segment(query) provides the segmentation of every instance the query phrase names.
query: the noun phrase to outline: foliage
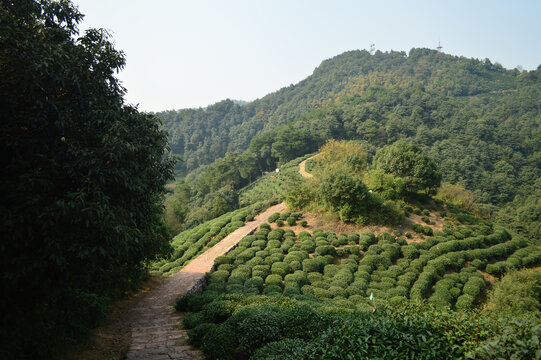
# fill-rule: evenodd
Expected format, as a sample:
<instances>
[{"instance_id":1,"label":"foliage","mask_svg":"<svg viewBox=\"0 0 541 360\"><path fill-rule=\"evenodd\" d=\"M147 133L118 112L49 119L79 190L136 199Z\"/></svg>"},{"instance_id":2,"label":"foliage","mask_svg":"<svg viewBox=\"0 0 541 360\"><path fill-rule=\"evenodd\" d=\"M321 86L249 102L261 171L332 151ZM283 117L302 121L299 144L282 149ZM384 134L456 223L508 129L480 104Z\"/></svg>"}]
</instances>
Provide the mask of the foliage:
<instances>
[{"instance_id":1,"label":"foliage","mask_svg":"<svg viewBox=\"0 0 541 360\"><path fill-rule=\"evenodd\" d=\"M108 298L118 296L136 285L145 274L144 263L169 250L169 238L162 220L162 200L165 182L172 177L173 160L164 156L167 137L155 115L141 113L134 107L124 104L125 91L114 75L125 65L124 53L115 50L105 30L89 29L81 37L76 27L83 17L70 1L23 0L0 2L0 101L4 119L1 131L2 173L2 227L5 239L1 249L2 295L1 306L6 310L1 323L6 345L2 350L2 358L46 358L63 345L84 336L89 326L95 326L105 313Z\"/></svg>"},{"instance_id":2,"label":"foliage","mask_svg":"<svg viewBox=\"0 0 541 360\"><path fill-rule=\"evenodd\" d=\"M439 199L460 209L469 212L475 212L477 209L476 205L477 201L474 193L465 189L462 185L456 185L447 183L443 183L437 192L435 198Z\"/></svg>"},{"instance_id":3,"label":"foliage","mask_svg":"<svg viewBox=\"0 0 541 360\"><path fill-rule=\"evenodd\" d=\"M313 159L313 163L311 172L318 176L322 176L326 173L333 172L339 169L355 175L361 175L370 163L369 151L371 151L371 147L367 143L359 141L338 141L330 138L319 150L317 156Z\"/></svg>"},{"instance_id":4,"label":"foliage","mask_svg":"<svg viewBox=\"0 0 541 360\"><path fill-rule=\"evenodd\" d=\"M442 176L438 169L434 160L425 155L420 148L411 143L403 141L398 141L390 145L388 145L378 150L374 158L374 165L376 169L382 169L386 174L391 174L402 179L404 183L404 190L410 192L426 191L428 193L435 193L436 189L440 186Z\"/></svg>"},{"instance_id":5,"label":"foliage","mask_svg":"<svg viewBox=\"0 0 541 360\"><path fill-rule=\"evenodd\" d=\"M537 359L541 357L541 323L538 315L537 318L532 317L528 318L516 318L510 321L503 328L499 333L492 337L483 341L473 350L465 355L467 359L508 359L512 360L527 359Z\"/></svg>"},{"instance_id":6,"label":"foliage","mask_svg":"<svg viewBox=\"0 0 541 360\"><path fill-rule=\"evenodd\" d=\"M490 310L500 314L505 313L516 315L522 314L530 312L541 311L541 272L533 270L525 270L521 271L510 271L498 281L488 295L488 306Z\"/></svg>"},{"instance_id":7,"label":"foliage","mask_svg":"<svg viewBox=\"0 0 541 360\"><path fill-rule=\"evenodd\" d=\"M371 195L366 185L362 181L362 177L351 175L341 170L329 173L321 181L318 191L318 195L326 206L332 210L340 214L340 218L344 221L352 221L358 216L367 215L374 205L378 204Z\"/></svg>"},{"instance_id":8,"label":"foliage","mask_svg":"<svg viewBox=\"0 0 541 360\"><path fill-rule=\"evenodd\" d=\"M207 248L213 246L229 234L245 224L244 220L248 214L253 214L264 209L263 204L255 204L250 206L228 213L191 229L182 232L172 239L171 245L173 249L172 254L166 258L152 263L151 272L155 274L166 275L176 272L200 254Z\"/></svg>"},{"instance_id":9,"label":"foliage","mask_svg":"<svg viewBox=\"0 0 541 360\"><path fill-rule=\"evenodd\" d=\"M296 300L278 297L227 295L206 306L227 303L230 308L228 315L212 325L206 322L189 332L190 342L202 344L202 348L210 359L228 359L234 356L261 359L340 359L391 358L452 359L466 357L471 359L506 358L534 358L539 346L538 337L539 319L506 320L502 319L497 320L475 312L455 312L422 304L408 303L397 306L379 306L376 312L360 307L356 310L345 309L343 300L337 300L333 303L327 300L317 301L310 297L300 297ZM209 321L208 313L201 311L202 321ZM209 329L206 335L201 333L200 328Z\"/></svg>"}]
</instances>

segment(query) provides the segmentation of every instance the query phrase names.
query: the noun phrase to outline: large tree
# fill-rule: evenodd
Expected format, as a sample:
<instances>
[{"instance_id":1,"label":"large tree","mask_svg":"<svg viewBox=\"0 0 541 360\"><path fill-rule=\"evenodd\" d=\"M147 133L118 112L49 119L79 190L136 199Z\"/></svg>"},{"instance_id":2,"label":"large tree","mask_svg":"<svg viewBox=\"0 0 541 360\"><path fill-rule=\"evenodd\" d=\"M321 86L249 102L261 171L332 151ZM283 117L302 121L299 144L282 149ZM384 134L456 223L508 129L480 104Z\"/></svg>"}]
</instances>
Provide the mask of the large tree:
<instances>
[{"instance_id":1,"label":"large tree","mask_svg":"<svg viewBox=\"0 0 541 360\"><path fill-rule=\"evenodd\" d=\"M123 53L115 50L104 31L93 29L80 36L77 27L82 17L75 6L66 0L0 0L0 108L3 116L0 131L1 175L1 222L3 238L0 244L1 297L0 306L4 314L1 321L4 346L0 352L0 358L26 357L43 359L57 344L81 335L99 316L107 299L123 291L141 276L144 262L169 249L168 238L163 226L161 201L166 180L172 177L173 160L164 157L166 137L157 118L124 103L124 91L115 75L125 64Z\"/></svg>"},{"instance_id":2,"label":"large tree","mask_svg":"<svg viewBox=\"0 0 541 360\"><path fill-rule=\"evenodd\" d=\"M434 160L424 154L422 150L414 144L406 141L400 140L377 151L373 161L374 168L383 170L386 173L402 178L404 182L404 189L409 192L413 192L424 191L428 193L435 193L436 189L440 186L442 176Z\"/></svg>"}]
</instances>

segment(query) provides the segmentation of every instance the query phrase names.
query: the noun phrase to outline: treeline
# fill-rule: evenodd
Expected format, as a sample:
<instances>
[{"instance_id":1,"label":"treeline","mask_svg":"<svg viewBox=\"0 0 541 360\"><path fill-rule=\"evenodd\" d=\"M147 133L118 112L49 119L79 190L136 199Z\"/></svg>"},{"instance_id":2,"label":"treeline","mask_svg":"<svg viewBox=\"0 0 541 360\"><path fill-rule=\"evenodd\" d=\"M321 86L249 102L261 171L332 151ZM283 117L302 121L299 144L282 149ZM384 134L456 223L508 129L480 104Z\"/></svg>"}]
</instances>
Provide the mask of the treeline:
<instances>
[{"instance_id":1,"label":"treeline","mask_svg":"<svg viewBox=\"0 0 541 360\"><path fill-rule=\"evenodd\" d=\"M236 190L248 184L263 172L272 170L279 164L314 151L329 139L352 139L365 141L372 156L377 149L400 140L412 142L434 159L441 169L443 182L460 185L474 194L475 200L485 214L496 214L501 205L513 203L504 212L500 211L497 218L525 236L540 238L541 211L535 181L541 174L541 115L541 69L528 72L508 70L490 62L451 56L426 49L412 49L408 54L397 52L368 54L365 50L348 52L323 62L311 76L301 82L243 106L239 106L228 100L203 109L161 113L165 120L164 127L169 131L172 150L184 159L178 174L192 172L188 177L196 207L203 205L209 210L200 213L199 219L211 218L206 213L222 213L213 209L215 196L206 196L228 184L230 189ZM230 198L228 209L234 209L234 199Z\"/></svg>"},{"instance_id":2,"label":"treeline","mask_svg":"<svg viewBox=\"0 0 541 360\"><path fill-rule=\"evenodd\" d=\"M187 177L178 179L173 194L166 201L166 220L171 230L175 233L188 229L238 208L240 204L239 199L239 191L267 172L274 171L281 165L302 155L316 151L321 144L323 140L304 130L292 130L288 125L276 131L267 133L253 139L248 149L241 154L234 152L227 153L225 157L219 159L190 173ZM257 199L260 201L269 199Z\"/></svg>"},{"instance_id":3,"label":"treeline","mask_svg":"<svg viewBox=\"0 0 541 360\"><path fill-rule=\"evenodd\" d=\"M383 53L378 51L373 55L364 50L350 51L324 61L309 77L295 85L291 85L257 100L241 106L230 100L220 102L203 109L192 109L159 112L158 116L164 119L164 129L169 132L172 151L185 160L177 165L178 174L184 174L225 155L228 152L241 152L247 149L252 138L260 133L294 121L303 115L317 108L336 102L345 97L362 94L375 85L384 87L403 86L412 83L419 83L432 93L444 96L468 96L495 91L514 89L517 87L517 79L520 73L516 70L506 70L499 65L486 60L482 61L453 56L426 49L412 49L409 53L392 51Z\"/></svg>"}]
</instances>

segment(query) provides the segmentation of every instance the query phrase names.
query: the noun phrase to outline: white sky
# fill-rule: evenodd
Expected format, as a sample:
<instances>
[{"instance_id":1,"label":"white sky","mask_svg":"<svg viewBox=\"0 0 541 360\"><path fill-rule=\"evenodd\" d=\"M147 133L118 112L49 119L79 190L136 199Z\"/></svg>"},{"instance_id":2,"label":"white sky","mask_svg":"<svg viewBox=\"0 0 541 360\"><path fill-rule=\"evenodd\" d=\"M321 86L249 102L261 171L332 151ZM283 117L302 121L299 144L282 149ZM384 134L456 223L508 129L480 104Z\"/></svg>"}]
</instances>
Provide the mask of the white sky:
<instances>
[{"instance_id":1,"label":"white sky","mask_svg":"<svg viewBox=\"0 0 541 360\"><path fill-rule=\"evenodd\" d=\"M482 59L487 58L510 69L520 65L529 71L541 64L541 1L459 0L380 1L302 0L200 0L196 1L176 0L73 0L86 17L80 28L97 27L108 29L112 34L116 48L125 52L128 66L118 76L128 90L127 101L145 111L156 111L205 106L227 98L250 101L304 79L324 60L348 50L368 49L372 42L377 49L407 51L413 47L435 48L440 40L445 53Z\"/></svg>"}]
</instances>

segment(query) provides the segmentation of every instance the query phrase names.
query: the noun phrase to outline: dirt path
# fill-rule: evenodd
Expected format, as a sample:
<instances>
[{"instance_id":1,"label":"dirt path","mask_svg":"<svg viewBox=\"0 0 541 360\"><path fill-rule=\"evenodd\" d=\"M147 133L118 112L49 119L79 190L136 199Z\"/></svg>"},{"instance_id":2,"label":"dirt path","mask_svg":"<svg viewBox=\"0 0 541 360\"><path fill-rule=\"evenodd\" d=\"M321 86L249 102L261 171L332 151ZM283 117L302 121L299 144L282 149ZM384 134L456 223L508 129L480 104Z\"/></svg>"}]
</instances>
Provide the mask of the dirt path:
<instances>
[{"instance_id":1,"label":"dirt path","mask_svg":"<svg viewBox=\"0 0 541 360\"><path fill-rule=\"evenodd\" d=\"M306 178L313 178L313 175L305 171L306 162L314 157L314 156L311 157L299 163L299 171L300 175Z\"/></svg>"},{"instance_id":2,"label":"dirt path","mask_svg":"<svg viewBox=\"0 0 541 360\"><path fill-rule=\"evenodd\" d=\"M181 294L197 290L202 284L206 273L212 269L215 258L228 252L244 237L251 233L273 213L283 211L286 207L285 203L281 203L268 209L264 212L256 216L255 220L236 230L213 247L209 249L192 261L180 271L168 277L162 285L145 295L131 310L131 344L125 359L132 360L146 359L151 360L192 359L205 359L202 352L190 346L187 342L187 331L181 327L181 315L175 311L172 305L175 299Z\"/></svg>"}]
</instances>

